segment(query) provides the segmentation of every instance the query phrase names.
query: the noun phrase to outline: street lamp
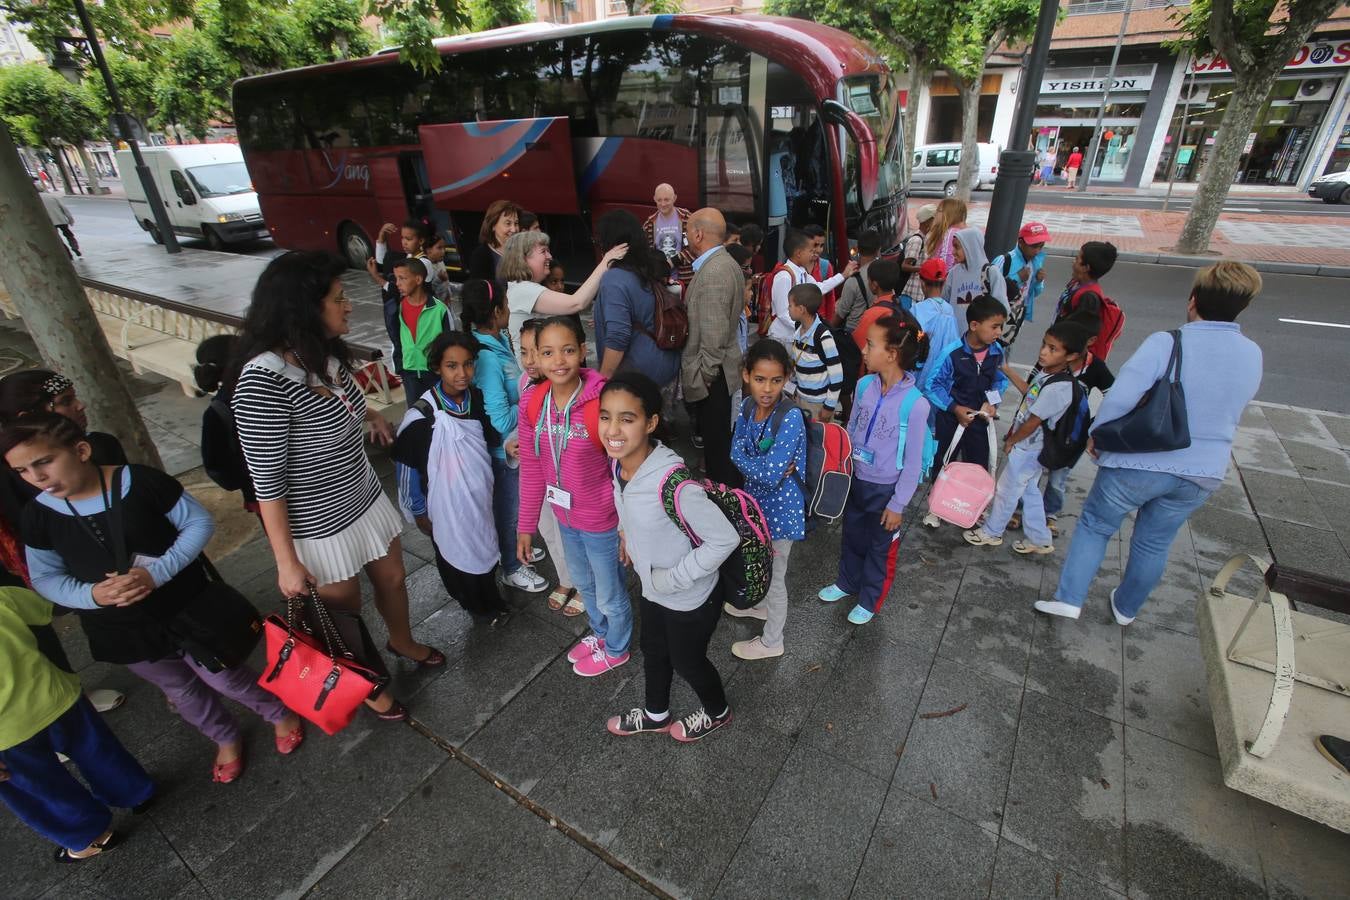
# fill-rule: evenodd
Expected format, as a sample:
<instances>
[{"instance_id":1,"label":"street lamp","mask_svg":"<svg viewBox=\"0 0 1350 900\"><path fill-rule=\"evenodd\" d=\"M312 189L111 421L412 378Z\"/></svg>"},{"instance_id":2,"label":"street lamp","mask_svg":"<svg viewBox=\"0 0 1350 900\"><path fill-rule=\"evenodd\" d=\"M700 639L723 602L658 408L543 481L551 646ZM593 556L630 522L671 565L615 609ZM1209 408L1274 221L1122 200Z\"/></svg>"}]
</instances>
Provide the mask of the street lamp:
<instances>
[{"instance_id":1,"label":"street lamp","mask_svg":"<svg viewBox=\"0 0 1350 900\"><path fill-rule=\"evenodd\" d=\"M72 0L85 37L58 38L51 66L73 83L78 83L81 69L67 48L67 44L83 43L88 47L104 82L114 114L116 136L127 143L135 163L135 168L157 229L162 238L166 252L173 254L182 252L165 212L164 204L135 138L134 119L126 113L83 0Z\"/></svg>"}]
</instances>

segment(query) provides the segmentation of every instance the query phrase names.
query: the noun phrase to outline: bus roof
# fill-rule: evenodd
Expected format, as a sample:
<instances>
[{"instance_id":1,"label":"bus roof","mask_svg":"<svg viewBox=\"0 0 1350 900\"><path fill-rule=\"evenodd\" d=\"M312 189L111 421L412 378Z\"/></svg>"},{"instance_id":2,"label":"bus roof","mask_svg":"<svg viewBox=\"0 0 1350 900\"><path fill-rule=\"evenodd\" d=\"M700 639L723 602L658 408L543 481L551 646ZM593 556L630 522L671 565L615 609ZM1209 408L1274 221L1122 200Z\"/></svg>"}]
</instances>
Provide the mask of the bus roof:
<instances>
[{"instance_id":1,"label":"bus roof","mask_svg":"<svg viewBox=\"0 0 1350 900\"><path fill-rule=\"evenodd\" d=\"M723 38L768 57L800 75L820 98L833 97L840 76L884 70L885 62L871 47L846 32L813 21L755 14L727 15L676 14L628 17L569 25L534 23L436 39L435 46L444 55L599 33L626 31L681 31ZM393 64L397 47L383 49L373 56L251 77L241 81L251 83L285 78L295 71L313 75L336 67Z\"/></svg>"}]
</instances>

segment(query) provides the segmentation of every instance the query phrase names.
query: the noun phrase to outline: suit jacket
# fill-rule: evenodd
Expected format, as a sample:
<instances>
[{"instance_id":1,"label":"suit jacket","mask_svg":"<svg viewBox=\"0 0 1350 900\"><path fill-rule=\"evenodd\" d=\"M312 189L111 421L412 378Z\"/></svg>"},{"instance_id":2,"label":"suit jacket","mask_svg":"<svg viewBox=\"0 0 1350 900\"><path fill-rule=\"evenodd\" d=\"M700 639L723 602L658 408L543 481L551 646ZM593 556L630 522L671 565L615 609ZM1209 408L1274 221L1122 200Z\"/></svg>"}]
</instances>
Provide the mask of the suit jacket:
<instances>
[{"instance_id":1,"label":"suit jacket","mask_svg":"<svg viewBox=\"0 0 1350 900\"><path fill-rule=\"evenodd\" d=\"M729 394L734 394L741 382L742 355L737 336L740 317L743 309L745 276L740 267L725 250L720 250L711 255L694 275L686 290L685 302L690 324L688 341L683 351L681 375L685 399L692 401L704 400L720 365Z\"/></svg>"}]
</instances>

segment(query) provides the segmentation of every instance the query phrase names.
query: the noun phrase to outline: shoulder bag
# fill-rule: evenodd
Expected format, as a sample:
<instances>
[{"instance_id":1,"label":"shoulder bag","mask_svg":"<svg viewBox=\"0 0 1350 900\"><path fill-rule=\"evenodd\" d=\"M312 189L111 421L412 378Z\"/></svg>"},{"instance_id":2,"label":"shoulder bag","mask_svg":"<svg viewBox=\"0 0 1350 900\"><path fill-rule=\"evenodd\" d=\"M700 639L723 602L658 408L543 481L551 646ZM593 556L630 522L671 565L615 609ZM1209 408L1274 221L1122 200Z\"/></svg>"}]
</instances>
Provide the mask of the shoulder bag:
<instances>
[{"instance_id":1,"label":"shoulder bag","mask_svg":"<svg viewBox=\"0 0 1350 900\"><path fill-rule=\"evenodd\" d=\"M1099 424L1090 435L1097 451L1127 453L1163 452L1188 448L1191 442L1183 387L1181 383L1182 343L1179 329L1170 332L1173 342L1172 353L1167 367L1162 375L1144 395L1136 408L1117 419Z\"/></svg>"}]
</instances>

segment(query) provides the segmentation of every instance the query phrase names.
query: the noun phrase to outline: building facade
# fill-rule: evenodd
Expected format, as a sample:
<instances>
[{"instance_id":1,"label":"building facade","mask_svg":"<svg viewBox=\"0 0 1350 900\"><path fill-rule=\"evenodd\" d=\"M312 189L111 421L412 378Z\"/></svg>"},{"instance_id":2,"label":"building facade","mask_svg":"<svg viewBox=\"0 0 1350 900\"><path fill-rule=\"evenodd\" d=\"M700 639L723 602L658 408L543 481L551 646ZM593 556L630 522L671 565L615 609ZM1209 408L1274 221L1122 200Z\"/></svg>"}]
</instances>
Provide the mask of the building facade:
<instances>
[{"instance_id":1,"label":"building facade","mask_svg":"<svg viewBox=\"0 0 1350 900\"><path fill-rule=\"evenodd\" d=\"M538 21L559 24L573 24L628 16L628 7L624 0L536 0L536 14ZM682 0L681 11L685 13L728 14L763 12L763 0ZM644 14L639 4L639 14Z\"/></svg>"}]
</instances>

